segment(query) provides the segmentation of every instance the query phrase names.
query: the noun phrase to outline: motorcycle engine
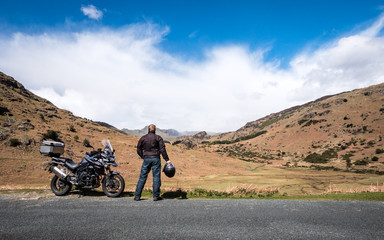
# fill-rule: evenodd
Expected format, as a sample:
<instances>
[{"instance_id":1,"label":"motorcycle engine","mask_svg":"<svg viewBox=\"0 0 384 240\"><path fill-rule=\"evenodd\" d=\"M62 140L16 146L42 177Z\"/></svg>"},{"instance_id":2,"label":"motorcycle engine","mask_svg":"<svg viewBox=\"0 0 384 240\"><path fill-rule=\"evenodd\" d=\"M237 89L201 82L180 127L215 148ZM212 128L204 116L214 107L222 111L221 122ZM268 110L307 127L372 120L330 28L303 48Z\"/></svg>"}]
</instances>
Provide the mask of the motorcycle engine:
<instances>
[{"instance_id":1,"label":"motorcycle engine","mask_svg":"<svg viewBox=\"0 0 384 240\"><path fill-rule=\"evenodd\" d=\"M94 187L95 184L96 186L97 180L96 182L96 177L95 172L92 166L88 166L88 167L79 173L78 178L78 182L79 186L84 187Z\"/></svg>"}]
</instances>

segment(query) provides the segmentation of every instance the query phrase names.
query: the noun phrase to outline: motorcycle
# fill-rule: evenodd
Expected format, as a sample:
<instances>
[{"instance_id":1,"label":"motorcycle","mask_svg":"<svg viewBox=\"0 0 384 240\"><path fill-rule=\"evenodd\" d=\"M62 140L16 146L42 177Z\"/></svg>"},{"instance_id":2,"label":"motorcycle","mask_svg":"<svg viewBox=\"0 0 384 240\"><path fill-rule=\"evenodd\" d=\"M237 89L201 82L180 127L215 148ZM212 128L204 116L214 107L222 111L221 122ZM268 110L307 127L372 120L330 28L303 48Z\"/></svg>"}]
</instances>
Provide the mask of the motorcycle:
<instances>
[{"instance_id":1,"label":"motorcycle","mask_svg":"<svg viewBox=\"0 0 384 240\"><path fill-rule=\"evenodd\" d=\"M51 162L48 163L46 169L50 172L55 174L51 181L51 189L54 194L58 196L62 196L68 194L71 190L73 184L78 190L99 188L101 183L103 191L108 197L118 197L123 193L125 186L125 182L122 176L117 172L111 170L111 167L117 167L117 163L115 161L114 151L108 139L101 142L104 146L104 150L99 149L96 151L86 152L86 155L80 163L75 163L72 159L60 157L61 154L64 153L64 144L59 142L44 141L40 147L40 152L43 154L51 157Z\"/></svg>"}]
</instances>

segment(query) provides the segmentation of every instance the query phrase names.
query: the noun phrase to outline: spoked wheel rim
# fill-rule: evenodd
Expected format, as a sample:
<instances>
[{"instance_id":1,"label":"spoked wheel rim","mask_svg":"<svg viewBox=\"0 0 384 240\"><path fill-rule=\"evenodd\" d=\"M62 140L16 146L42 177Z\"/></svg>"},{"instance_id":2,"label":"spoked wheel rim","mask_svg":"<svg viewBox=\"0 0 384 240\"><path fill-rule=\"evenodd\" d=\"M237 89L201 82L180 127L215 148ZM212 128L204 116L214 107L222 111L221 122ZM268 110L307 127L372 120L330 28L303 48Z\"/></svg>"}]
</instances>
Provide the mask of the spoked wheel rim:
<instances>
[{"instance_id":1,"label":"spoked wheel rim","mask_svg":"<svg viewBox=\"0 0 384 240\"><path fill-rule=\"evenodd\" d=\"M121 175L117 174L118 175L114 175L106 176L103 180L103 190L105 194L109 197L119 197L124 190L125 186L125 184L124 180Z\"/></svg>"},{"instance_id":2,"label":"spoked wheel rim","mask_svg":"<svg viewBox=\"0 0 384 240\"><path fill-rule=\"evenodd\" d=\"M68 189L68 184L62 180L60 179L56 182L56 186L57 190L62 191L66 190L67 187Z\"/></svg>"},{"instance_id":3,"label":"spoked wheel rim","mask_svg":"<svg viewBox=\"0 0 384 240\"><path fill-rule=\"evenodd\" d=\"M66 194L71 190L72 186L72 184L66 181L61 179L56 176L55 175L52 179L51 184L51 188L54 194L58 196L61 196Z\"/></svg>"},{"instance_id":4,"label":"spoked wheel rim","mask_svg":"<svg viewBox=\"0 0 384 240\"><path fill-rule=\"evenodd\" d=\"M121 186L120 180L116 177L114 176L110 176L112 177L107 178L106 185L106 190L111 193L115 193L119 191Z\"/></svg>"}]
</instances>

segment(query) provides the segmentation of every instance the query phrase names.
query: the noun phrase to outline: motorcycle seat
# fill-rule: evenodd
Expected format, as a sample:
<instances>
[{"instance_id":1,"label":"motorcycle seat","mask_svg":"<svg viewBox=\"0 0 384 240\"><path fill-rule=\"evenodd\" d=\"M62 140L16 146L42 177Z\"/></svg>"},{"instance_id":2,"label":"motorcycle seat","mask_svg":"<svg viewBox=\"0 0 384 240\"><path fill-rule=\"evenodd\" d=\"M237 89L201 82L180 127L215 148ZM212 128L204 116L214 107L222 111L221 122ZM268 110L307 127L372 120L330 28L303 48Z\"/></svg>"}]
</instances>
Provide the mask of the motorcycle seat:
<instances>
[{"instance_id":1,"label":"motorcycle seat","mask_svg":"<svg viewBox=\"0 0 384 240\"><path fill-rule=\"evenodd\" d=\"M73 162L73 160L71 159L66 159L65 164L66 166L72 170L74 170L80 166L80 164L78 163Z\"/></svg>"},{"instance_id":2,"label":"motorcycle seat","mask_svg":"<svg viewBox=\"0 0 384 240\"><path fill-rule=\"evenodd\" d=\"M52 157L53 160L60 162L66 162L67 160L71 160L71 159L60 157Z\"/></svg>"}]
</instances>

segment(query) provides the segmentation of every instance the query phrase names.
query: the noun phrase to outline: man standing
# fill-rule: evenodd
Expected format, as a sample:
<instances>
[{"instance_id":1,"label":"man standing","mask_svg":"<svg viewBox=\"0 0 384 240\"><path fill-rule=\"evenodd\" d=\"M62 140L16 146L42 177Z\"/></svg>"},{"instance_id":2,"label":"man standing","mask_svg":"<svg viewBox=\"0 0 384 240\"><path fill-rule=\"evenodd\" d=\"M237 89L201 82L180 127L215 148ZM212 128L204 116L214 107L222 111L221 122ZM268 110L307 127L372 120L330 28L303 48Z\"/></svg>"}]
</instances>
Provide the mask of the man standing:
<instances>
[{"instance_id":1,"label":"man standing","mask_svg":"<svg viewBox=\"0 0 384 240\"><path fill-rule=\"evenodd\" d=\"M161 174L161 166L160 153L164 159L169 165L171 162L168 157L163 139L159 136L155 134L156 130L156 126L152 124L148 126L148 134L141 137L137 145L137 153L143 160L142 169L141 167L140 177L137 184L134 200L139 202L141 195L142 191L147 179L148 174L152 167L153 181L153 200L156 201L163 200L160 196L160 192L161 180L160 176Z\"/></svg>"}]
</instances>

